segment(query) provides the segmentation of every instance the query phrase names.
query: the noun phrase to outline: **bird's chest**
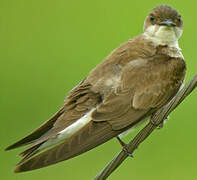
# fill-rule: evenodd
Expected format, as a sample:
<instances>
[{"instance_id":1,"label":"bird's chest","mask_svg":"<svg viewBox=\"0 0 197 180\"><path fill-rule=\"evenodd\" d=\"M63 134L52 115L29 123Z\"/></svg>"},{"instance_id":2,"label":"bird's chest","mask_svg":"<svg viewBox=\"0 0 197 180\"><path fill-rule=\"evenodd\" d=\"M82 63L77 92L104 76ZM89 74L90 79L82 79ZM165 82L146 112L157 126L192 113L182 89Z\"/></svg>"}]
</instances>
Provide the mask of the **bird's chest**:
<instances>
[{"instance_id":1,"label":"bird's chest","mask_svg":"<svg viewBox=\"0 0 197 180\"><path fill-rule=\"evenodd\" d=\"M157 51L156 50L156 54L162 54L168 56L172 58L177 58L184 59L183 55L180 49L175 47L164 46L160 46L160 45L156 47Z\"/></svg>"}]
</instances>

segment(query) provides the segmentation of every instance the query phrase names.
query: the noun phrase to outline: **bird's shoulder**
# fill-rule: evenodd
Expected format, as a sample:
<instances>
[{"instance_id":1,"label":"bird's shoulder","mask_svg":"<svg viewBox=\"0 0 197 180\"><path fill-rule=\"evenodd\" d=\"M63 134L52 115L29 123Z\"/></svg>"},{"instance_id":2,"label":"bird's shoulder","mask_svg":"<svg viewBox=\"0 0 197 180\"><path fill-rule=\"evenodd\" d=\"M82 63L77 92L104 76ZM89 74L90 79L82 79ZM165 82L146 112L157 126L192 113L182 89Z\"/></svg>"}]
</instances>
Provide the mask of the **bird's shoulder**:
<instances>
[{"instance_id":1,"label":"bird's shoulder","mask_svg":"<svg viewBox=\"0 0 197 180\"><path fill-rule=\"evenodd\" d=\"M152 43L148 40L147 40L143 34L127 41L111 52L104 60L104 61L97 65L89 74L86 81L93 85L92 90L95 91L107 94L111 92L110 90L116 89L119 85L124 67L130 62L137 59L144 59L147 57L152 57L156 53L156 49Z\"/></svg>"}]
</instances>

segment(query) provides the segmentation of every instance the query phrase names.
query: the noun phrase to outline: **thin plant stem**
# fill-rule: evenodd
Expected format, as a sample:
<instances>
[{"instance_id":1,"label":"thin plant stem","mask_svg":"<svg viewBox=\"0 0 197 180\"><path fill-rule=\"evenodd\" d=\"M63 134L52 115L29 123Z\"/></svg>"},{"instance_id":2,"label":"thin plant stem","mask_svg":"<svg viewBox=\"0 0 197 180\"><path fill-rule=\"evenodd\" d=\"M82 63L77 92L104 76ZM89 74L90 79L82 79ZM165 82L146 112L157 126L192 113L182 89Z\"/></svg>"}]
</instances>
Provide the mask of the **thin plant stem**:
<instances>
[{"instance_id":1,"label":"thin plant stem","mask_svg":"<svg viewBox=\"0 0 197 180\"><path fill-rule=\"evenodd\" d=\"M190 93L197 87L197 75L195 75L192 80L183 87L169 103L157 111L146 126L128 143L128 153L123 150L118 153L94 179L95 180L104 180L112 174L122 163L129 155L127 154L133 154L133 153L138 146L158 127L168 116Z\"/></svg>"}]
</instances>

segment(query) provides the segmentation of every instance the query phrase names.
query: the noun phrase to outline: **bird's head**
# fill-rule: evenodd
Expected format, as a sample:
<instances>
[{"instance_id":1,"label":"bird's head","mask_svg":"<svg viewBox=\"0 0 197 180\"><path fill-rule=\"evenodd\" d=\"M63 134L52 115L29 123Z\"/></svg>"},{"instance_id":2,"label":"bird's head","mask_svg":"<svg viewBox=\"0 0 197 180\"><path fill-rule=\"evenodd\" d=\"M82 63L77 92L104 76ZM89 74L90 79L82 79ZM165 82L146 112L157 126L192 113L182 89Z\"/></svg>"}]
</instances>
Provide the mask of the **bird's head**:
<instances>
[{"instance_id":1,"label":"bird's head","mask_svg":"<svg viewBox=\"0 0 197 180\"><path fill-rule=\"evenodd\" d=\"M144 33L148 38L152 38L152 40L156 43L160 45L171 45L177 42L182 33L183 29L183 22L181 18L181 15L173 8L169 6L165 5L160 5L152 10L148 16L146 17L144 25Z\"/></svg>"}]
</instances>

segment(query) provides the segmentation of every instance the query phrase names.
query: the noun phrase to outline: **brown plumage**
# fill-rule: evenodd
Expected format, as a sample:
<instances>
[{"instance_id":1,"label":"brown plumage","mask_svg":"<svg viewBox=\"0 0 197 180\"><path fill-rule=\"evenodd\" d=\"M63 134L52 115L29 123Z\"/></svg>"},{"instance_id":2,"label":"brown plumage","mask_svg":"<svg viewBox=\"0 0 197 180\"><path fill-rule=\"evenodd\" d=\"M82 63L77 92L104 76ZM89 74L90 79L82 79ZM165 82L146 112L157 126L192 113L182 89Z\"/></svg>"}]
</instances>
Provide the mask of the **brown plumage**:
<instances>
[{"instance_id":1,"label":"brown plumage","mask_svg":"<svg viewBox=\"0 0 197 180\"><path fill-rule=\"evenodd\" d=\"M8 150L28 144L32 145L20 154L23 158L16 167L15 172L22 172L40 168L71 158L89 150L105 142L137 124L142 121L164 105L176 94L183 82L186 70L186 66L183 57L176 41L180 36L183 25L181 18L175 9L165 5L154 8L145 20L144 29L144 33L126 42L112 52L104 61L91 71L88 77L72 90L68 94L62 107L52 118L30 134L21 140L6 148ZM61 139L60 138L65 132L64 130L75 123L80 119L84 121L90 118L84 125L73 134L67 135ZM54 146L50 148L47 143ZM43 153L45 146L48 147Z\"/></svg>"}]
</instances>

